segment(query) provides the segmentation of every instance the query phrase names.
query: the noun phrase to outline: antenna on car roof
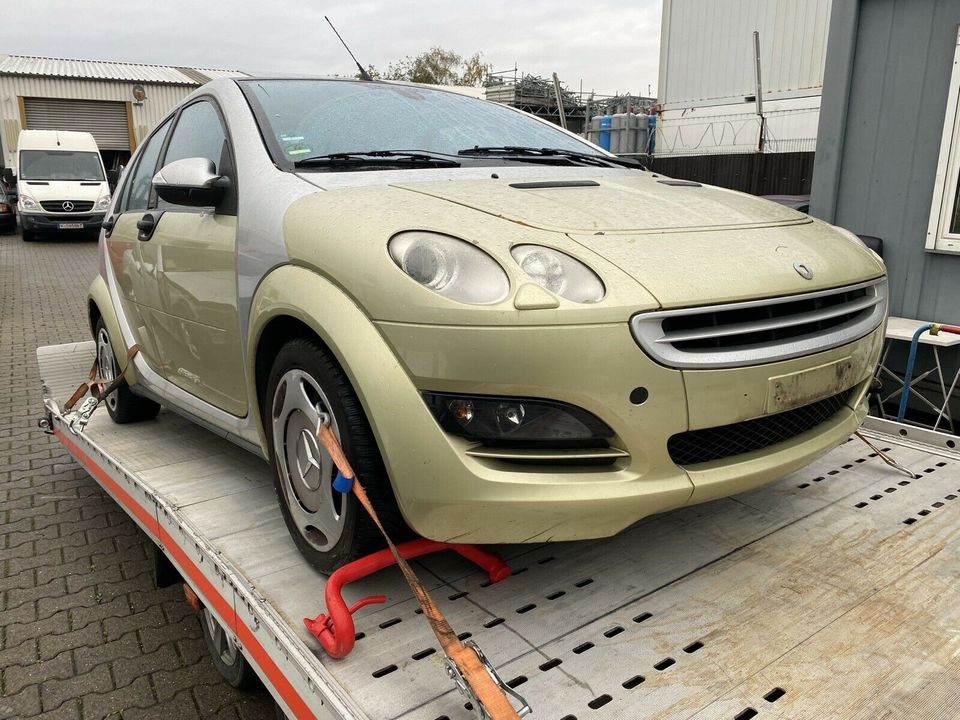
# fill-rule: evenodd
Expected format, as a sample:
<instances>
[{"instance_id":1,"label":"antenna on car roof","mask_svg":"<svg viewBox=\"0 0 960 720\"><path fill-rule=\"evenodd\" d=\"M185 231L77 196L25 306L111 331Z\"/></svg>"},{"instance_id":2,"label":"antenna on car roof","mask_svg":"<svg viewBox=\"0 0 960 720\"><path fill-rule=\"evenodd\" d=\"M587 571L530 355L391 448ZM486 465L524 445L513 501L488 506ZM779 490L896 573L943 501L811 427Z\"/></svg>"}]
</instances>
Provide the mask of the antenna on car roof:
<instances>
[{"instance_id":1,"label":"antenna on car roof","mask_svg":"<svg viewBox=\"0 0 960 720\"><path fill-rule=\"evenodd\" d=\"M367 81L372 81L373 79L369 74L367 70L359 63L354 55L332 23L327 16L324 16L325 19L357 66L359 71L360 79Z\"/></svg>"}]
</instances>

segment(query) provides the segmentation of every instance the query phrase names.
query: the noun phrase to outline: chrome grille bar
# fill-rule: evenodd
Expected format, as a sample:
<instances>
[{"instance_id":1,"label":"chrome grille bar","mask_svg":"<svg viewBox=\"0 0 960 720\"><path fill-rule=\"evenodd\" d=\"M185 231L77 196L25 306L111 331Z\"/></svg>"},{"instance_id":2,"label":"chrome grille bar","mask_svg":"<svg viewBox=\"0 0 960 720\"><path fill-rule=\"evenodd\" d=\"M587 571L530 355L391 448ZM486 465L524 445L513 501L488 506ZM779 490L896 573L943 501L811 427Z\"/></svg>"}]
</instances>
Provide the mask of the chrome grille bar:
<instances>
[{"instance_id":1,"label":"chrome grille bar","mask_svg":"<svg viewBox=\"0 0 960 720\"><path fill-rule=\"evenodd\" d=\"M822 351L854 341L876 328L884 319L887 306L887 279L881 278L858 284L798 295L710 306L638 314L631 318L631 330L636 341L654 360L670 367L697 369L745 366L782 360ZM679 321L681 328L670 328Z\"/></svg>"}]
</instances>

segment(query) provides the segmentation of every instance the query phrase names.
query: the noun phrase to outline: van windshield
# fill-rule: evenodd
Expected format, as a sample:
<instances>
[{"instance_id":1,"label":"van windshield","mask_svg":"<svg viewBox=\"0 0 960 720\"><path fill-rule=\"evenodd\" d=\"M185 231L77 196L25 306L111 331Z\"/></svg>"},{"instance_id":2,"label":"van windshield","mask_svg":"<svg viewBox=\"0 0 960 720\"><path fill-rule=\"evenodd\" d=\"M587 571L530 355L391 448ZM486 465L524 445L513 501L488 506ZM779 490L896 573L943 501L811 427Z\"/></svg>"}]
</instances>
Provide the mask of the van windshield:
<instances>
[{"instance_id":1,"label":"van windshield","mask_svg":"<svg viewBox=\"0 0 960 720\"><path fill-rule=\"evenodd\" d=\"M20 154L19 178L23 180L68 181L103 181L104 177L99 155L95 152L81 152L38 150L23 150Z\"/></svg>"}]
</instances>

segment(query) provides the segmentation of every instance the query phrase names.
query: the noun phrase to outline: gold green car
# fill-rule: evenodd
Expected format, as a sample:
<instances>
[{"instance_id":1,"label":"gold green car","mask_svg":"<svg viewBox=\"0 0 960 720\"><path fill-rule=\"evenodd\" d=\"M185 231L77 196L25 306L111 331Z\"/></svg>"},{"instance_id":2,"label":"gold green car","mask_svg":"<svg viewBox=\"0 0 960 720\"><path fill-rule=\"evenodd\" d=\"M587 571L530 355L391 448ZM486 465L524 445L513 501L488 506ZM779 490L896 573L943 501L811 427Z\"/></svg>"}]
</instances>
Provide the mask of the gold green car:
<instances>
[{"instance_id":1,"label":"gold green car","mask_svg":"<svg viewBox=\"0 0 960 720\"><path fill-rule=\"evenodd\" d=\"M609 536L652 513L737 493L783 476L826 452L856 429L866 413L865 393L879 354L888 301L883 262L851 234L788 208L736 192L660 177L528 114L451 92L403 84L336 79L218 79L200 88L155 129L130 162L103 227L100 272L90 291L89 310L103 374L117 373L134 343L139 346L124 389L106 402L117 423L152 418L163 404L271 462L284 518L299 549L326 572L379 545L377 533L352 496L332 489L335 469L315 437L320 412L326 414L368 492L392 528L448 542L527 543Z\"/></svg>"}]
</instances>

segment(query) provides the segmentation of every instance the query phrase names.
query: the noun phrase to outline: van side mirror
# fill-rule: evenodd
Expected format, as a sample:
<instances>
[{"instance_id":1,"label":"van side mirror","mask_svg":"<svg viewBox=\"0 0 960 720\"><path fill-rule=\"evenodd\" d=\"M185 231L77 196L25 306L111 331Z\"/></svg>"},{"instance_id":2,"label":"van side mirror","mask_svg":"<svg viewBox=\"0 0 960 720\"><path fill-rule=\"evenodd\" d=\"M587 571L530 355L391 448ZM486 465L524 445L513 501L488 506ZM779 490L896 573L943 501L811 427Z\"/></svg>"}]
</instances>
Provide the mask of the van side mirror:
<instances>
[{"instance_id":1,"label":"van side mirror","mask_svg":"<svg viewBox=\"0 0 960 720\"><path fill-rule=\"evenodd\" d=\"M8 167L4 167L2 171L2 179L5 184L10 185L14 185L16 182L16 174L13 169Z\"/></svg>"},{"instance_id":2,"label":"van side mirror","mask_svg":"<svg viewBox=\"0 0 960 720\"><path fill-rule=\"evenodd\" d=\"M152 181L159 197L165 201L172 204L196 207L214 207L220 202L225 190L231 185L228 177L217 174L214 162L206 158L195 157L178 160L165 165L154 177Z\"/></svg>"}]
</instances>

